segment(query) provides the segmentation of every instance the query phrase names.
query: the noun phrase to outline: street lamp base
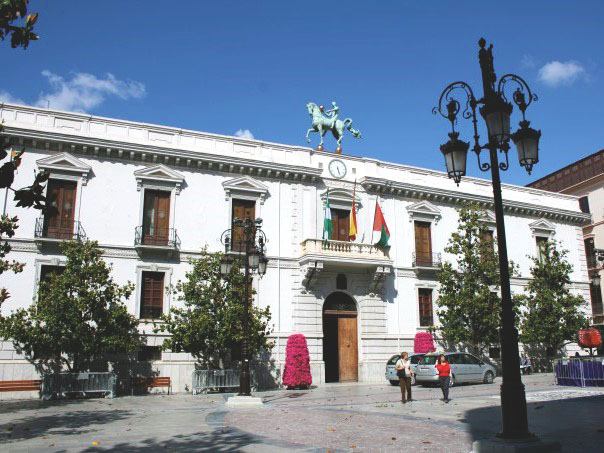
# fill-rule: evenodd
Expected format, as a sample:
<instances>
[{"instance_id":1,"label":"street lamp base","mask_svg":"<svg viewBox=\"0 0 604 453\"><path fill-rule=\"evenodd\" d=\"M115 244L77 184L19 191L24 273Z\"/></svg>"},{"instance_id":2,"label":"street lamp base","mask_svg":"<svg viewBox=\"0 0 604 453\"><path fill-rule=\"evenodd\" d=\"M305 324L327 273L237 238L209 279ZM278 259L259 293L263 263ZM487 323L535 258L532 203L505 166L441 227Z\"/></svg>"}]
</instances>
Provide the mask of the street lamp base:
<instances>
[{"instance_id":1,"label":"street lamp base","mask_svg":"<svg viewBox=\"0 0 604 453\"><path fill-rule=\"evenodd\" d=\"M560 443L556 441L544 441L535 436L530 438L520 439L509 439L495 438L479 440L473 442L473 453L533 453L541 453L560 452L561 448Z\"/></svg>"},{"instance_id":2,"label":"street lamp base","mask_svg":"<svg viewBox=\"0 0 604 453\"><path fill-rule=\"evenodd\" d=\"M257 397L237 395L229 398L226 403L226 406L230 408L259 408L263 407L263 402L261 398Z\"/></svg>"}]
</instances>

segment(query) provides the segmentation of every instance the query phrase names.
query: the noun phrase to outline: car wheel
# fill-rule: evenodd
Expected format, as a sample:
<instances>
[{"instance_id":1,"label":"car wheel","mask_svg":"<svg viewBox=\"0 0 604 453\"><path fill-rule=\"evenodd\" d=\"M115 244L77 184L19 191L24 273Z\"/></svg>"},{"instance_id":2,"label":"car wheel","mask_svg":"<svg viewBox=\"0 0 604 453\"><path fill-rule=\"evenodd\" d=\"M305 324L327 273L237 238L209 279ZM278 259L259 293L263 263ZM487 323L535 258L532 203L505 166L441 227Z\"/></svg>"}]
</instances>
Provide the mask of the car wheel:
<instances>
[{"instance_id":1,"label":"car wheel","mask_svg":"<svg viewBox=\"0 0 604 453\"><path fill-rule=\"evenodd\" d=\"M395 386L399 386L400 385L400 381L392 380L389 381L391 385Z\"/></svg>"},{"instance_id":2,"label":"car wheel","mask_svg":"<svg viewBox=\"0 0 604 453\"><path fill-rule=\"evenodd\" d=\"M494 375L492 371L487 371L484 376L483 382L486 384L492 384L494 380Z\"/></svg>"},{"instance_id":3,"label":"car wheel","mask_svg":"<svg viewBox=\"0 0 604 453\"><path fill-rule=\"evenodd\" d=\"M449 383L449 387L453 387L455 384L455 377L456 376L452 375L450 377Z\"/></svg>"}]
</instances>

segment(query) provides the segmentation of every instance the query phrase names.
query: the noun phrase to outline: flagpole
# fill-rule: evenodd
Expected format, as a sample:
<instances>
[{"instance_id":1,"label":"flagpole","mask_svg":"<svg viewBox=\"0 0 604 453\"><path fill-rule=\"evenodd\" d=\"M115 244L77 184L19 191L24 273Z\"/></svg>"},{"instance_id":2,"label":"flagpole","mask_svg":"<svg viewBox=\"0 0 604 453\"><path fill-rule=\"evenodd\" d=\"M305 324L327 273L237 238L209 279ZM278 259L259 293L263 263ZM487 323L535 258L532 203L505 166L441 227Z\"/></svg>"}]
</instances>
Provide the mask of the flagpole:
<instances>
[{"instance_id":1,"label":"flagpole","mask_svg":"<svg viewBox=\"0 0 604 453\"><path fill-rule=\"evenodd\" d=\"M373 239L375 220L377 210L377 206L379 198L379 194L377 197L376 195L376 206L374 210L374 219L371 228L372 231L371 236L371 243L373 246Z\"/></svg>"},{"instance_id":2,"label":"flagpole","mask_svg":"<svg viewBox=\"0 0 604 453\"><path fill-rule=\"evenodd\" d=\"M5 192L3 208L2 216L4 216L6 215L7 205L7 201L9 188L7 187L5 190ZM14 161L13 160L13 151L12 148L9 152L10 158L10 162Z\"/></svg>"}]
</instances>

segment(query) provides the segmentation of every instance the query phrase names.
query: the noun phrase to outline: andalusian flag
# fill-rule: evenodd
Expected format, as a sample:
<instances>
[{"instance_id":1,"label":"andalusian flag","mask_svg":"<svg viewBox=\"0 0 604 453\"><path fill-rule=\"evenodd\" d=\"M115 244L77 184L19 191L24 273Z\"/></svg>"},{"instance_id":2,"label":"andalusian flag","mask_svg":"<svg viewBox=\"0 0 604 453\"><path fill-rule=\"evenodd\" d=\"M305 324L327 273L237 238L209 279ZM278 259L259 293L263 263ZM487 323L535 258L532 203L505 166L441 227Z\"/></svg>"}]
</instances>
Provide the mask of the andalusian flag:
<instances>
[{"instance_id":1,"label":"andalusian flag","mask_svg":"<svg viewBox=\"0 0 604 453\"><path fill-rule=\"evenodd\" d=\"M390 237L390 234L383 215L377 199L374 218L373 231L377 231L380 232L380 239L374 246L385 249L389 248L388 241Z\"/></svg>"},{"instance_id":2,"label":"andalusian flag","mask_svg":"<svg viewBox=\"0 0 604 453\"><path fill-rule=\"evenodd\" d=\"M333 225L331 217L331 211L329 201L329 191L327 191L326 203L324 219L323 240L331 240L333 235Z\"/></svg>"},{"instance_id":3,"label":"andalusian flag","mask_svg":"<svg viewBox=\"0 0 604 453\"><path fill-rule=\"evenodd\" d=\"M353 191L352 203L350 219L349 234L349 240L353 242L356 238L357 231L356 210L355 201L356 183L356 179Z\"/></svg>"}]
</instances>

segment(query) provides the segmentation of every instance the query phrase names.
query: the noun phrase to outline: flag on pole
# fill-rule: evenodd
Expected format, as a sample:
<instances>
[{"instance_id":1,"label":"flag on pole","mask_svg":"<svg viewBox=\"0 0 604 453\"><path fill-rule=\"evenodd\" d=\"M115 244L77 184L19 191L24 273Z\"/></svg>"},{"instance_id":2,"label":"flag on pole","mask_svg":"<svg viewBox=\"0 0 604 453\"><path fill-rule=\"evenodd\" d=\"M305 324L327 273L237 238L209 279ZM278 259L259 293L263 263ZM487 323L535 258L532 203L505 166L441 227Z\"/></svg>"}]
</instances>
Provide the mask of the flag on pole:
<instances>
[{"instance_id":1,"label":"flag on pole","mask_svg":"<svg viewBox=\"0 0 604 453\"><path fill-rule=\"evenodd\" d=\"M378 242L373 245L377 246L377 247L386 249L389 248L388 241L390 237L390 234L387 226L381 209L377 199L376 198L376 203L374 219L373 230L380 232L380 238Z\"/></svg>"},{"instance_id":2,"label":"flag on pole","mask_svg":"<svg viewBox=\"0 0 604 453\"><path fill-rule=\"evenodd\" d=\"M353 241L356 240L357 229L356 212L355 200L356 184L356 179L353 191L352 203L350 219L349 234L349 240Z\"/></svg>"},{"instance_id":3,"label":"flag on pole","mask_svg":"<svg viewBox=\"0 0 604 453\"><path fill-rule=\"evenodd\" d=\"M323 238L325 240L331 240L333 235L333 225L331 217L331 211L329 201L329 191L327 191L326 203L324 219Z\"/></svg>"}]
</instances>

